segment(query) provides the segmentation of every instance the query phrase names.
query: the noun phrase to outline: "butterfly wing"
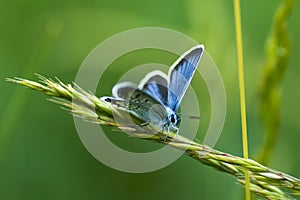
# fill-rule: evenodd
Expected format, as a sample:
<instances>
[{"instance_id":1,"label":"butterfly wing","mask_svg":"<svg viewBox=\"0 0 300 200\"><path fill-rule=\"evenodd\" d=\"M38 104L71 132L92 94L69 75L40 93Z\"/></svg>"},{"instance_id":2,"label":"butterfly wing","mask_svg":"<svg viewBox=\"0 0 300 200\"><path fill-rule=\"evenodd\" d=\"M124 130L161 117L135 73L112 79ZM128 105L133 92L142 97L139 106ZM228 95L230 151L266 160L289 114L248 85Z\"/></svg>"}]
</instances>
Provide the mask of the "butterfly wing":
<instances>
[{"instance_id":1,"label":"butterfly wing","mask_svg":"<svg viewBox=\"0 0 300 200\"><path fill-rule=\"evenodd\" d=\"M133 93L137 88L138 87L134 84L130 82L123 82L115 85L112 90L112 95L117 98L120 98L125 100L129 100L131 97Z\"/></svg>"},{"instance_id":2,"label":"butterfly wing","mask_svg":"<svg viewBox=\"0 0 300 200\"><path fill-rule=\"evenodd\" d=\"M168 89L169 87L168 98L168 107L172 109L175 112L178 108L181 101L189 85L194 74L200 59L202 55L204 50L204 46L203 45L199 45L195 47L194 47L182 55L172 66L169 71L169 82Z\"/></svg>"},{"instance_id":3,"label":"butterfly wing","mask_svg":"<svg viewBox=\"0 0 300 200\"><path fill-rule=\"evenodd\" d=\"M129 109L130 107L130 105L129 101L122 99L113 97L105 96L104 96L100 98L100 99L110 104L115 107L119 108L119 109L123 110L124 114L120 115L122 116L121 118L119 115L113 116L115 121L116 121L120 124L126 124L127 126L137 124L148 124L149 120L148 117L145 116L140 114L140 113Z\"/></svg>"},{"instance_id":4,"label":"butterfly wing","mask_svg":"<svg viewBox=\"0 0 300 200\"><path fill-rule=\"evenodd\" d=\"M146 76L140 83L139 88L151 96L163 105L165 106L167 105L168 93L168 77L162 72L158 70L156 70L146 75Z\"/></svg>"},{"instance_id":5,"label":"butterfly wing","mask_svg":"<svg viewBox=\"0 0 300 200\"><path fill-rule=\"evenodd\" d=\"M162 121L166 118L166 111L165 107L161 105L161 103L154 98L153 97L142 90L138 88L133 84L129 82L124 82L116 85L113 89L113 95L117 98L103 99L105 100L113 105L120 107L121 107L128 110L139 117L146 122L151 122L151 121L153 117L158 118ZM156 107L158 107L157 106L161 108L159 111ZM126 106L125 108L123 107Z\"/></svg>"}]
</instances>

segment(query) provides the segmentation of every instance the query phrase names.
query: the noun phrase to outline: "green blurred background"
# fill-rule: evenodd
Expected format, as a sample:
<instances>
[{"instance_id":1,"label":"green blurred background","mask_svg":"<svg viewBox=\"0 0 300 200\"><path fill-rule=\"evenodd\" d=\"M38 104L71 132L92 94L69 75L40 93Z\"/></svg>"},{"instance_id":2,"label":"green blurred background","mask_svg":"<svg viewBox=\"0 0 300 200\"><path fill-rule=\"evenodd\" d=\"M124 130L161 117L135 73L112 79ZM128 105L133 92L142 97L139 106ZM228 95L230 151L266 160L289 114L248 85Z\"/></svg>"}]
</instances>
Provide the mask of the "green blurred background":
<instances>
[{"instance_id":1,"label":"green blurred background","mask_svg":"<svg viewBox=\"0 0 300 200\"><path fill-rule=\"evenodd\" d=\"M0 131L0 199L145 199L241 199L243 189L232 177L205 166L188 157L184 156L166 168L146 174L130 174L117 171L104 165L91 156L81 142L76 132L71 115L61 109L56 105L45 100L45 95L5 82L5 77L22 77L36 80L33 74L37 73L50 77L58 77L65 82L73 81L82 61L97 44L116 33L137 27L154 26L169 28L182 32L205 44L208 51L216 63L223 77L227 93L228 109L224 130L215 148L230 153L241 156L242 150L240 128L239 105L233 8L232 1L179 0L125 1L91 0L83 1L51 0L39 1L35 0L19 1L13 0L9 1L1 0L0 5L0 86L1 90L0 107L1 114ZM246 87L250 156L254 157L262 144L263 130L258 110L258 88L262 75L265 42L271 28L273 15L280 2L279 0L269 1L253 1L241 2L244 44ZM299 24L300 12L300 2L296 0L289 22L289 27L292 44L292 52L285 80L282 87L282 122L277 146L271 160L270 166L296 176L300 174L300 159L297 155L299 150L300 130L299 116L300 110L299 76L300 28ZM153 62L171 63L177 57L155 51L143 51L141 57L139 52L126 55L115 62L102 81L107 82L107 87L97 95L110 94L110 89L121 74L115 70L119 67L123 70L142 63ZM110 138L120 146L135 151L132 147L159 148L158 144L129 138L121 134L113 134ZM200 127L205 132L209 119L209 99L204 85L202 94L198 94L199 98L203 97L204 105ZM118 74L113 79L111 73ZM199 85L193 81L192 85Z\"/></svg>"}]
</instances>

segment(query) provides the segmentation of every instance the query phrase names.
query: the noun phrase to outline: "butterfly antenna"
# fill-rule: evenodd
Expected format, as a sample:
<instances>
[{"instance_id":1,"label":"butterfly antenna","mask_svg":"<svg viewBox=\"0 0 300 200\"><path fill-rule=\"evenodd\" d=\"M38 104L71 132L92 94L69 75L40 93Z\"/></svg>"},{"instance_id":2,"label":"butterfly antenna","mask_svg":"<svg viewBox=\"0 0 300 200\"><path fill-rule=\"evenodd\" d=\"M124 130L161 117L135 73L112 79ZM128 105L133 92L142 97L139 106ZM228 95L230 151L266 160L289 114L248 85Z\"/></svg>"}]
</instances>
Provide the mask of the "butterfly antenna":
<instances>
[{"instance_id":1,"label":"butterfly antenna","mask_svg":"<svg viewBox=\"0 0 300 200\"><path fill-rule=\"evenodd\" d=\"M189 119L193 119L200 120L200 116L188 116Z\"/></svg>"},{"instance_id":2,"label":"butterfly antenna","mask_svg":"<svg viewBox=\"0 0 300 200\"><path fill-rule=\"evenodd\" d=\"M193 115L189 115L181 114L178 116L182 117L186 117L190 119L193 119L200 120L200 116Z\"/></svg>"}]
</instances>

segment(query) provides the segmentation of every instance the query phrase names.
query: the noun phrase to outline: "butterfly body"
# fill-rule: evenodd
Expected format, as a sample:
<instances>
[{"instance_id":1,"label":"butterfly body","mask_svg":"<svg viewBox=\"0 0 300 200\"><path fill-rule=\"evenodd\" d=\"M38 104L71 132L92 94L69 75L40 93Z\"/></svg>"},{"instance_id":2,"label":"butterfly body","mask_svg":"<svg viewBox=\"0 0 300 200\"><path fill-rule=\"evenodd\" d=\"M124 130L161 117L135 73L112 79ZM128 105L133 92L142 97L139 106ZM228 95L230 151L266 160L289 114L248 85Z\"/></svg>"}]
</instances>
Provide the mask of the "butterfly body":
<instances>
[{"instance_id":1,"label":"butterfly body","mask_svg":"<svg viewBox=\"0 0 300 200\"><path fill-rule=\"evenodd\" d=\"M112 104L112 105L124 108L144 121L142 125L146 124L150 124L157 128L158 131L162 131L167 130L168 132L172 131L177 133L179 128L181 119L177 112L178 108L195 72L200 59L204 50L204 45L197 45L182 55L171 67L169 71L168 76L160 71L153 71L146 75L144 79L140 82L139 87L130 82L119 83L115 85L112 91L114 97L102 97L101 99Z\"/></svg>"}]
</instances>

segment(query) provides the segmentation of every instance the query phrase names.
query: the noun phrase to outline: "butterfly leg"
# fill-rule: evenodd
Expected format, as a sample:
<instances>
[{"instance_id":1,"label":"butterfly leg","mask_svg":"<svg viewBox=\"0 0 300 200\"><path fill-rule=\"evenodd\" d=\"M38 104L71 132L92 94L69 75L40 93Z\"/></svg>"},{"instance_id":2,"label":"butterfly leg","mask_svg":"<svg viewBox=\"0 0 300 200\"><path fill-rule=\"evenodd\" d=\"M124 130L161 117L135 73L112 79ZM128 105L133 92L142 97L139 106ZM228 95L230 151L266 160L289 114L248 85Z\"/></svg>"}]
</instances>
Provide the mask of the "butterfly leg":
<instances>
[{"instance_id":1,"label":"butterfly leg","mask_svg":"<svg viewBox=\"0 0 300 200\"><path fill-rule=\"evenodd\" d=\"M167 123L163 125L163 129L162 134L165 129L167 132L167 133L164 139L164 141L165 143L168 137L169 137L170 129L169 124Z\"/></svg>"},{"instance_id":2,"label":"butterfly leg","mask_svg":"<svg viewBox=\"0 0 300 200\"><path fill-rule=\"evenodd\" d=\"M178 129L176 132L175 138L177 138L179 131Z\"/></svg>"},{"instance_id":3,"label":"butterfly leg","mask_svg":"<svg viewBox=\"0 0 300 200\"><path fill-rule=\"evenodd\" d=\"M166 141L166 137L163 136L164 130L165 130L165 126L164 124L161 128L160 137L162 139L164 139L164 143Z\"/></svg>"}]
</instances>

